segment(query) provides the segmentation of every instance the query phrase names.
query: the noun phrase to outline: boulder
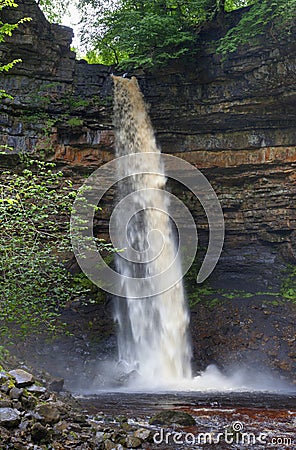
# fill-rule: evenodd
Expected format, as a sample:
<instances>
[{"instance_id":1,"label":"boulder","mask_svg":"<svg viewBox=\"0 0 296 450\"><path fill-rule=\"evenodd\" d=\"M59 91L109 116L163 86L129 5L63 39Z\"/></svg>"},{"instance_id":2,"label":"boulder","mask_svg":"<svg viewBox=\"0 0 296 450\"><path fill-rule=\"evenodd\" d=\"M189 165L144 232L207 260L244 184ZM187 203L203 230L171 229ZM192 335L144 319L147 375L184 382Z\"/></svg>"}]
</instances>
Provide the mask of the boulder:
<instances>
[{"instance_id":1,"label":"boulder","mask_svg":"<svg viewBox=\"0 0 296 450\"><path fill-rule=\"evenodd\" d=\"M60 415L59 411L56 406L55 406L51 404L41 404L36 407L36 411L42 418L42 422L46 423L51 424L57 423L60 419Z\"/></svg>"},{"instance_id":2,"label":"boulder","mask_svg":"<svg viewBox=\"0 0 296 450\"><path fill-rule=\"evenodd\" d=\"M58 392L58 393L63 390L64 383L64 379L62 378L57 378L53 380L48 384L48 389L51 391Z\"/></svg>"},{"instance_id":3,"label":"boulder","mask_svg":"<svg viewBox=\"0 0 296 450\"><path fill-rule=\"evenodd\" d=\"M20 417L20 413L18 410L10 408L0 408L0 426L2 426L6 428L12 428L17 427L21 420Z\"/></svg>"},{"instance_id":4,"label":"boulder","mask_svg":"<svg viewBox=\"0 0 296 450\"><path fill-rule=\"evenodd\" d=\"M188 426L192 426L196 425L196 423L193 417L189 414L185 412L181 411L167 410L168 411L163 411L157 414L150 419L149 422L152 425L158 425L167 426L171 425Z\"/></svg>"},{"instance_id":5,"label":"boulder","mask_svg":"<svg viewBox=\"0 0 296 450\"><path fill-rule=\"evenodd\" d=\"M13 400L19 400L21 397L23 393L23 389L21 388L14 387L10 390L9 395L9 397Z\"/></svg>"},{"instance_id":6,"label":"boulder","mask_svg":"<svg viewBox=\"0 0 296 450\"><path fill-rule=\"evenodd\" d=\"M16 382L16 386L20 388L23 387L27 387L33 385L34 381L34 376L28 372L22 369L16 369L10 371L9 374L15 378Z\"/></svg>"},{"instance_id":7,"label":"boulder","mask_svg":"<svg viewBox=\"0 0 296 450\"><path fill-rule=\"evenodd\" d=\"M27 390L29 392L33 394L38 396L43 394L46 393L46 388L42 386L39 386L35 384L32 384L34 385L28 387Z\"/></svg>"},{"instance_id":8,"label":"boulder","mask_svg":"<svg viewBox=\"0 0 296 450\"><path fill-rule=\"evenodd\" d=\"M141 439L138 438L134 436L127 436L126 441L126 447L130 449L137 448L139 448L140 447L142 443Z\"/></svg>"},{"instance_id":9,"label":"boulder","mask_svg":"<svg viewBox=\"0 0 296 450\"><path fill-rule=\"evenodd\" d=\"M50 441L51 435L51 434L47 428L40 423L38 422L34 424L31 430L31 436L34 443L47 443Z\"/></svg>"},{"instance_id":10,"label":"boulder","mask_svg":"<svg viewBox=\"0 0 296 450\"><path fill-rule=\"evenodd\" d=\"M8 399L0 399L0 409L3 408L8 408L12 407L12 402Z\"/></svg>"},{"instance_id":11,"label":"boulder","mask_svg":"<svg viewBox=\"0 0 296 450\"><path fill-rule=\"evenodd\" d=\"M143 441L149 440L151 436L151 431L148 429L142 428L144 429L139 429L137 430L133 433L134 437L135 437L142 440Z\"/></svg>"},{"instance_id":12,"label":"boulder","mask_svg":"<svg viewBox=\"0 0 296 450\"><path fill-rule=\"evenodd\" d=\"M122 450L124 449L122 445L120 444L116 444L110 440L108 438L104 443L104 449L107 450Z\"/></svg>"}]
</instances>

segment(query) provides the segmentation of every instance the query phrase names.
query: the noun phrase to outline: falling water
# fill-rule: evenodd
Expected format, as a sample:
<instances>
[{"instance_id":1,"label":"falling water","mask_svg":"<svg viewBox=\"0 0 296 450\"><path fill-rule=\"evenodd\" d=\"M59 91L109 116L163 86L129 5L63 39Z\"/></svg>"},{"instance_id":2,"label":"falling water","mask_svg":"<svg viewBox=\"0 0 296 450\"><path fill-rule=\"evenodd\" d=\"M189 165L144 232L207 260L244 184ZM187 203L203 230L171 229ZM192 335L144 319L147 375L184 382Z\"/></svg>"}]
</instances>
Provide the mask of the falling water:
<instances>
[{"instance_id":1,"label":"falling water","mask_svg":"<svg viewBox=\"0 0 296 450\"><path fill-rule=\"evenodd\" d=\"M126 373L137 371L141 383L152 385L168 385L191 377L191 349L188 338L189 315L187 310L182 281L177 282L167 290L158 295L139 298L143 295L141 278L149 278L151 285L151 292L155 291L153 276L162 272L175 259L176 247L174 232L169 215L169 204L164 192L166 180L160 158L147 159L147 167L142 167L143 171L158 173L144 173L133 175L139 168L131 166L118 168L123 179L119 186L120 198L133 194L133 205L139 212L132 217L125 230L131 248L118 255L116 263L119 273L127 277L122 284L122 298L117 300L115 311L115 319L118 323L118 342L119 360ZM116 133L116 149L117 157L138 153L152 152L156 155L160 154L142 95L136 79L113 77L115 89L114 112L114 122ZM138 256L136 263L131 261L129 251L136 251ZM182 280L180 263L178 261L176 279ZM135 285L130 283L128 277L137 277L140 281ZM122 225L119 217L118 226ZM136 164L133 159L130 164Z\"/></svg>"}]
</instances>

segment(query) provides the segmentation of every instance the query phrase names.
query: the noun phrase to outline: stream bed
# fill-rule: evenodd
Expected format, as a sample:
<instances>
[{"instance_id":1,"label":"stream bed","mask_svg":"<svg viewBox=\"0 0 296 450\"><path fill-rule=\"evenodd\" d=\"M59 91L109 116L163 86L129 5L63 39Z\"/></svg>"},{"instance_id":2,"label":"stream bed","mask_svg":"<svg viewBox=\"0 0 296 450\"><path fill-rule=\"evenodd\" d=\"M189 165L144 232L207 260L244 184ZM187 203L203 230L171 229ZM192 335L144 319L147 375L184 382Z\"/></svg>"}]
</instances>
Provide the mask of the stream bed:
<instances>
[{"instance_id":1,"label":"stream bed","mask_svg":"<svg viewBox=\"0 0 296 450\"><path fill-rule=\"evenodd\" d=\"M120 426L123 415L128 423L152 430L152 439L141 448L154 449L167 449L171 448L182 449L257 449L273 448L278 449L296 449L296 393L242 392L182 392L156 393L106 392L102 391L96 395L84 397L79 395L78 399L85 412L104 422ZM154 415L167 410L183 411L194 417L196 425L181 427L174 424L150 425L149 421Z\"/></svg>"}]
</instances>

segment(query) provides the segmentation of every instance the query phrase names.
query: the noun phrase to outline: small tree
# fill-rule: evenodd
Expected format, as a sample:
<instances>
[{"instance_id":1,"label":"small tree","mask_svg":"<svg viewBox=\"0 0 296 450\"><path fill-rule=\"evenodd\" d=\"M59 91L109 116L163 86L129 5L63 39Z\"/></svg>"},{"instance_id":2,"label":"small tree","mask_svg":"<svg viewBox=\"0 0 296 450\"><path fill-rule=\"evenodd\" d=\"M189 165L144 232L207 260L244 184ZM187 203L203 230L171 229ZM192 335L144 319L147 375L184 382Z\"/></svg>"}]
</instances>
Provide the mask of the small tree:
<instances>
[{"instance_id":1,"label":"small tree","mask_svg":"<svg viewBox=\"0 0 296 450\"><path fill-rule=\"evenodd\" d=\"M62 172L57 170L54 163L43 162L26 158L26 166L18 173L11 171L4 171L0 177L0 288L1 292L0 303L0 335L37 333L41 331L55 332L59 330L61 325L59 318L62 309L75 298L84 297L86 301L91 288L90 283L83 277L73 277L68 271L65 266L71 254L71 250L69 230L69 221L73 203L76 193L70 181L64 178ZM111 246L99 240L98 251L105 249L112 252Z\"/></svg>"}]
</instances>

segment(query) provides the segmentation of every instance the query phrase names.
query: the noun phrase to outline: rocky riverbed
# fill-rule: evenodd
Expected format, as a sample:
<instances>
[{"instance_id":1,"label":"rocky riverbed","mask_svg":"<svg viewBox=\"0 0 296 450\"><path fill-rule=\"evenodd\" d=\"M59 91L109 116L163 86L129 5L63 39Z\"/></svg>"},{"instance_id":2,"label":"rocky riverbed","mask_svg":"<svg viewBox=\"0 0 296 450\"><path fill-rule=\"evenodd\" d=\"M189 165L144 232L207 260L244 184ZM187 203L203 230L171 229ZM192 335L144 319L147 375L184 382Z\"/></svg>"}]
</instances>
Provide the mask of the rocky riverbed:
<instances>
[{"instance_id":1,"label":"rocky riverbed","mask_svg":"<svg viewBox=\"0 0 296 450\"><path fill-rule=\"evenodd\" d=\"M71 395L66 393L60 394L53 392L53 388L59 388L58 383L45 383L45 380L36 380L32 374L22 369L16 369L8 372L3 370L0 373L0 450L8 449L23 450L32 449L36 450L47 449L61 450L72 449L107 449L141 448L143 443L151 438L151 431L135 426L129 425L127 418L120 416L114 418L103 414L91 416L82 413L79 405Z\"/></svg>"},{"instance_id":2,"label":"rocky riverbed","mask_svg":"<svg viewBox=\"0 0 296 450\"><path fill-rule=\"evenodd\" d=\"M141 393L103 392L93 397L76 399L68 393L62 391L62 380L51 380L48 376L37 378L24 367L8 371L4 369L0 371L0 449L32 450L63 450L74 449L87 450L162 449L174 448L179 449L232 449L251 448L256 450L268 448L295 449L295 427L296 421L295 394L257 393L179 393L149 394Z\"/></svg>"}]
</instances>

